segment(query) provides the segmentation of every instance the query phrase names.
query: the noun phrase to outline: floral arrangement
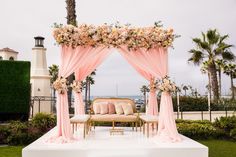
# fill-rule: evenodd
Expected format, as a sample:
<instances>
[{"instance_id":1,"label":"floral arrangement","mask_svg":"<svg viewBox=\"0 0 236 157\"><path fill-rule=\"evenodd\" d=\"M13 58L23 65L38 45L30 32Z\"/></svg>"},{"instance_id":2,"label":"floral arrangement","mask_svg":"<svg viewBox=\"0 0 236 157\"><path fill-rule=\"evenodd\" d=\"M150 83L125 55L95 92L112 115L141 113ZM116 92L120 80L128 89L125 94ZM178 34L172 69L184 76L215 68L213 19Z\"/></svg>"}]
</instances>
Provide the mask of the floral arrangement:
<instances>
[{"instance_id":1,"label":"floral arrangement","mask_svg":"<svg viewBox=\"0 0 236 157\"><path fill-rule=\"evenodd\" d=\"M156 91L157 89L157 84L159 83L152 78L150 82L150 91Z\"/></svg>"},{"instance_id":2,"label":"floral arrangement","mask_svg":"<svg viewBox=\"0 0 236 157\"><path fill-rule=\"evenodd\" d=\"M126 45L129 49L133 49L135 50L139 48L143 48L148 49L158 47L167 47L172 46L172 42L177 36L173 33L173 29L166 29L168 30L163 29L161 25L156 24L151 27L132 27L129 25L122 25L118 24L112 25L104 24L100 26L96 26L92 25L82 24L77 27L72 25L65 25L67 26L60 25L55 25L55 28L53 32L53 35L57 43L60 44L74 47L81 46L91 46L95 47L96 46L119 47L122 45Z\"/></svg>"},{"instance_id":3,"label":"floral arrangement","mask_svg":"<svg viewBox=\"0 0 236 157\"><path fill-rule=\"evenodd\" d=\"M176 87L175 83L170 80L168 76L164 77L158 84L157 87L160 91L165 92L175 92L176 91Z\"/></svg>"},{"instance_id":4,"label":"floral arrangement","mask_svg":"<svg viewBox=\"0 0 236 157\"><path fill-rule=\"evenodd\" d=\"M71 86L72 88L75 92L80 93L82 92L82 83L79 81L75 81L74 79L73 83L70 84L70 88Z\"/></svg>"},{"instance_id":5,"label":"floral arrangement","mask_svg":"<svg viewBox=\"0 0 236 157\"><path fill-rule=\"evenodd\" d=\"M53 82L53 88L59 92L57 93L63 94L67 92L67 82L66 78L60 77L62 78L57 78L55 82Z\"/></svg>"}]
</instances>

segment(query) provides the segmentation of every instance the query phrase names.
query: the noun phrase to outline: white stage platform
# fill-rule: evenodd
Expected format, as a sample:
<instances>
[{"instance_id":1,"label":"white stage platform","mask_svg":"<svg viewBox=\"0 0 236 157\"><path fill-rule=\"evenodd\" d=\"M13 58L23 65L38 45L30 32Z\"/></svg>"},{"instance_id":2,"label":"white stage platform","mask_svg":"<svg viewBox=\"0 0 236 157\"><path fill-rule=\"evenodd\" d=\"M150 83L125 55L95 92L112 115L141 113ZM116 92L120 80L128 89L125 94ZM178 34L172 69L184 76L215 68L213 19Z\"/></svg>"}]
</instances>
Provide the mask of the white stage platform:
<instances>
[{"instance_id":1,"label":"white stage platform","mask_svg":"<svg viewBox=\"0 0 236 157\"><path fill-rule=\"evenodd\" d=\"M45 140L56 130L52 130L28 146L23 149L22 153L23 157L208 157L208 148L205 146L195 141L183 136L183 141L179 143L164 143L153 139L151 134L150 138L145 137L142 132L138 131L139 132L132 131L132 128L125 128L124 135L110 135L109 131L110 127L96 127L95 131L90 132L89 136L86 137L86 139L82 139L82 130L76 133L80 140L78 142L65 144L51 144L45 143Z\"/></svg>"}]
</instances>

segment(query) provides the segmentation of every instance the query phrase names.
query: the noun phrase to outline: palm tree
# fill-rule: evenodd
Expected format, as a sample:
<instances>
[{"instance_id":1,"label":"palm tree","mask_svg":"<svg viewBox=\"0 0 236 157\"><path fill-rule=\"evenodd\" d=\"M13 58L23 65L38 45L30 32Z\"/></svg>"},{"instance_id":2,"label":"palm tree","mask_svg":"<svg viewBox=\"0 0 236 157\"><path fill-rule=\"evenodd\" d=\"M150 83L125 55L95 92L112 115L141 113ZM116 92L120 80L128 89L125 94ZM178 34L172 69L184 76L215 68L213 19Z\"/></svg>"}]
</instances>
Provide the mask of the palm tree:
<instances>
[{"instance_id":1,"label":"palm tree","mask_svg":"<svg viewBox=\"0 0 236 157\"><path fill-rule=\"evenodd\" d=\"M202 37L200 38L193 38L193 42L196 44L196 48L190 50L191 57L187 61L192 62L196 65L198 65L204 61L208 61L208 69L210 74L211 80L211 85L215 101L219 99L219 91L217 78L216 59L222 59L226 61L230 61L234 60L234 54L229 49L233 46L226 43L225 44L225 40L229 37L228 35L224 35L222 36L218 33L216 29L212 30L212 28L205 33L202 32Z\"/></svg>"},{"instance_id":2,"label":"palm tree","mask_svg":"<svg viewBox=\"0 0 236 157\"><path fill-rule=\"evenodd\" d=\"M189 89L188 88L185 84L182 89L183 89L185 93L185 97L187 94L187 92L185 92Z\"/></svg>"},{"instance_id":3,"label":"palm tree","mask_svg":"<svg viewBox=\"0 0 236 157\"><path fill-rule=\"evenodd\" d=\"M66 0L66 6L67 4L66 8L67 12L67 18L66 16L67 20L67 24L70 24L75 26L77 25L76 18L76 11L75 7L76 9L76 4L75 0Z\"/></svg>"},{"instance_id":4,"label":"palm tree","mask_svg":"<svg viewBox=\"0 0 236 157\"><path fill-rule=\"evenodd\" d=\"M221 85L222 87L221 82L221 73L225 66L226 62L225 60L221 59L217 59L216 62L216 67L218 74L219 88L219 96L221 96Z\"/></svg>"},{"instance_id":5,"label":"palm tree","mask_svg":"<svg viewBox=\"0 0 236 157\"><path fill-rule=\"evenodd\" d=\"M75 26L77 25L76 18L76 4L75 0L66 0L66 5L67 15L66 19L67 17L67 24L70 24ZM68 88L68 93L67 91L68 98L68 102L69 108L71 108L72 92L72 88ZM69 83L72 83L75 77L74 74L72 74L67 78Z\"/></svg>"},{"instance_id":6,"label":"palm tree","mask_svg":"<svg viewBox=\"0 0 236 157\"><path fill-rule=\"evenodd\" d=\"M50 82L52 85L54 81L58 78L59 66L54 64L53 63L50 67L49 65L49 74L51 77ZM53 87L53 97L55 97L55 90Z\"/></svg>"},{"instance_id":7,"label":"palm tree","mask_svg":"<svg viewBox=\"0 0 236 157\"><path fill-rule=\"evenodd\" d=\"M88 83L87 82L88 86L88 90L87 88L88 92L88 102L90 102L91 96L90 98L91 93L91 89L90 91L91 85L94 85L95 83L95 81L93 77L94 75L95 77L96 73L94 70L88 77L87 75L87 79L86 79Z\"/></svg>"},{"instance_id":8,"label":"palm tree","mask_svg":"<svg viewBox=\"0 0 236 157\"><path fill-rule=\"evenodd\" d=\"M147 92L148 92L151 90L147 87L149 86L143 85L140 89L140 90L143 95L144 99L144 105L146 105L146 100L147 102L146 97Z\"/></svg>"},{"instance_id":9,"label":"palm tree","mask_svg":"<svg viewBox=\"0 0 236 157\"><path fill-rule=\"evenodd\" d=\"M207 87L210 97L210 101L212 97L212 95L211 88L212 90L211 85L211 75L208 69L208 61L204 61L202 64L201 69L200 69L203 74L206 74L207 72L208 76L208 83Z\"/></svg>"},{"instance_id":10,"label":"palm tree","mask_svg":"<svg viewBox=\"0 0 236 157\"><path fill-rule=\"evenodd\" d=\"M230 76L231 86L232 95L232 99L234 99L234 88L233 79L236 78L236 64L229 64L225 65L224 69L224 73L229 76Z\"/></svg>"},{"instance_id":11,"label":"palm tree","mask_svg":"<svg viewBox=\"0 0 236 157\"><path fill-rule=\"evenodd\" d=\"M97 70L94 70L90 75L86 77L85 81L82 82L83 87L85 90L85 105L87 110L88 106L88 101L89 103L91 99L90 95L91 91L90 89L91 85L95 84L95 80L94 80L93 76L97 74L96 73L95 71Z\"/></svg>"}]
</instances>

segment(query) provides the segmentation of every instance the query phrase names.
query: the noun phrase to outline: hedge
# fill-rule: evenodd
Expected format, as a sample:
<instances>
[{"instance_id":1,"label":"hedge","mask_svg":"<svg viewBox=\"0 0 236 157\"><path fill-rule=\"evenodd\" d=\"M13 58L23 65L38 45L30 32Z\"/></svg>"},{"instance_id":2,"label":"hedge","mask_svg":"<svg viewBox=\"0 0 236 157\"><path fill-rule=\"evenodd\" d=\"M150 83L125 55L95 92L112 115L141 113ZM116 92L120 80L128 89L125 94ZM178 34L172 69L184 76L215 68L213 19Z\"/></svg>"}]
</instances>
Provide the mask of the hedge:
<instances>
[{"instance_id":1,"label":"hedge","mask_svg":"<svg viewBox=\"0 0 236 157\"><path fill-rule=\"evenodd\" d=\"M180 99L180 111L208 111L208 101L206 97L197 97L181 96ZM235 111L236 109L236 100L224 99L224 103L221 102L217 103L211 103L211 110L214 111L219 111L230 110ZM177 111L177 102L176 97L174 97L172 98L173 102L174 111Z\"/></svg>"},{"instance_id":2,"label":"hedge","mask_svg":"<svg viewBox=\"0 0 236 157\"><path fill-rule=\"evenodd\" d=\"M1 121L12 120L27 120L28 118L29 112L30 106L29 108L30 100L30 91L31 93L30 86L30 62L24 61L0 61L0 119Z\"/></svg>"}]
</instances>

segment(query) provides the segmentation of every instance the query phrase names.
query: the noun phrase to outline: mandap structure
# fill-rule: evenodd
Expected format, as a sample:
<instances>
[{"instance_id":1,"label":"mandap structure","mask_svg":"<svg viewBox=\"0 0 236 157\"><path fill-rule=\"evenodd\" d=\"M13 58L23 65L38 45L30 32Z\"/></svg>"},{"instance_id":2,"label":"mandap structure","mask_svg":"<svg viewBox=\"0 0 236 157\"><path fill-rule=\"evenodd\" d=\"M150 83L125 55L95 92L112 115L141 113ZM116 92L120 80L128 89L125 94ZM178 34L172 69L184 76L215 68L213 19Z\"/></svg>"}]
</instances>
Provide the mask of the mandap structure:
<instances>
[{"instance_id":1,"label":"mandap structure","mask_svg":"<svg viewBox=\"0 0 236 157\"><path fill-rule=\"evenodd\" d=\"M55 135L49 139L49 142L64 143L74 141L70 125L68 107L67 89L66 79L70 74L75 73L75 81L70 85L73 89L75 97L75 115L84 114L84 104L81 89L81 81L83 80L103 62L111 52L111 49L117 49L119 52L138 73L150 82L151 91L150 92L147 114L152 115L158 115L157 104L156 91L158 87L162 91L160 105L158 132L157 136L158 136L169 141L176 142L181 141L180 135L178 134L175 122L171 93L175 87L168 78L168 48L172 46L173 41L176 36L173 32L173 29L166 30L159 26L145 27L133 27L129 25L110 25L106 24L98 26L82 24L77 27L70 25L63 26L61 25L56 25L53 34L54 38L61 48L61 62L59 70L59 76L53 85L57 92L57 131ZM155 85L158 79L162 82L159 86Z\"/></svg>"}]
</instances>

